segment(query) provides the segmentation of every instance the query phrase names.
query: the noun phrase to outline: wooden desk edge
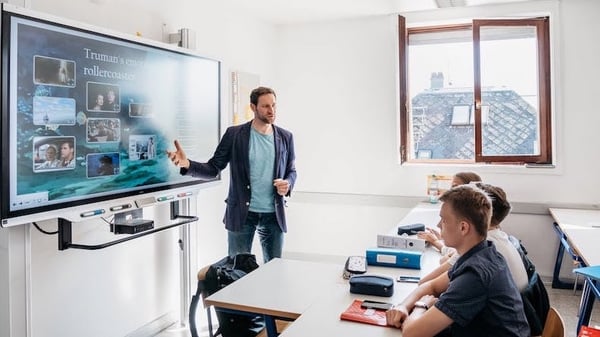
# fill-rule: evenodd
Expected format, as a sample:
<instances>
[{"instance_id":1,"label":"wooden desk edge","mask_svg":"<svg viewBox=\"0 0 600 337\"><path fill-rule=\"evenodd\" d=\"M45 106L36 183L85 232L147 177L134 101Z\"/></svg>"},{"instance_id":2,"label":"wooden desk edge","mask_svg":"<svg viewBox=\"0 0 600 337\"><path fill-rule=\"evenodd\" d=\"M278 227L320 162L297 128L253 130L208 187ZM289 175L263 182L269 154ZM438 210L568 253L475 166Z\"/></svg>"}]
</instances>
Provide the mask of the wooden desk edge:
<instances>
[{"instance_id":1,"label":"wooden desk edge","mask_svg":"<svg viewBox=\"0 0 600 337\"><path fill-rule=\"evenodd\" d=\"M240 305L231 304L231 303L213 300L205 299L204 302L205 306L214 306L214 307L245 312L254 314L258 314L271 316L277 318L284 318L292 320L296 320L303 313L297 313L284 311L272 310L264 308L252 306Z\"/></svg>"}]
</instances>

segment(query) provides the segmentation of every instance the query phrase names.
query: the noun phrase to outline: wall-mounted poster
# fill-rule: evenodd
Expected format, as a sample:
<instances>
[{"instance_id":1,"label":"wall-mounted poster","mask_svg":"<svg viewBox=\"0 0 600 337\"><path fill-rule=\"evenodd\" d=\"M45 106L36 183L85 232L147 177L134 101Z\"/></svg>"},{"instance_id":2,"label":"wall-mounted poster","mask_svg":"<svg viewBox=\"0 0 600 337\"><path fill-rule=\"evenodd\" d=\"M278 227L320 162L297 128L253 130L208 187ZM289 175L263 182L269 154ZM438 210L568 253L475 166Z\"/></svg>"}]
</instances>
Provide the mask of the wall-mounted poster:
<instances>
[{"instance_id":1,"label":"wall-mounted poster","mask_svg":"<svg viewBox=\"0 0 600 337\"><path fill-rule=\"evenodd\" d=\"M232 74L232 125L238 125L244 123L253 119L254 115L250 105L250 94L252 90L259 86L260 80L259 75L243 72L234 71Z\"/></svg>"}]
</instances>

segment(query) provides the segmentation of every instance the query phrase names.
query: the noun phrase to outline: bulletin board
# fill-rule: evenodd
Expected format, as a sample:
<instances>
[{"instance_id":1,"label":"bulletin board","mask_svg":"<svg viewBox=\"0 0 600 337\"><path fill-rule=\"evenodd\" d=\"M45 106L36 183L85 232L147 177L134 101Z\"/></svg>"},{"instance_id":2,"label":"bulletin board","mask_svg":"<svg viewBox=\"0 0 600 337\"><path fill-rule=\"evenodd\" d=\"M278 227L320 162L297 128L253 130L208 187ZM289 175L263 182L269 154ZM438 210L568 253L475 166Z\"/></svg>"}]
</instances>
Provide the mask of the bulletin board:
<instances>
[{"instance_id":1,"label":"bulletin board","mask_svg":"<svg viewBox=\"0 0 600 337\"><path fill-rule=\"evenodd\" d=\"M238 71L234 71L231 73L232 93L232 125L237 125L242 124L253 119L254 114L250 106L250 94L253 89L259 86L260 80L259 75Z\"/></svg>"}]
</instances>

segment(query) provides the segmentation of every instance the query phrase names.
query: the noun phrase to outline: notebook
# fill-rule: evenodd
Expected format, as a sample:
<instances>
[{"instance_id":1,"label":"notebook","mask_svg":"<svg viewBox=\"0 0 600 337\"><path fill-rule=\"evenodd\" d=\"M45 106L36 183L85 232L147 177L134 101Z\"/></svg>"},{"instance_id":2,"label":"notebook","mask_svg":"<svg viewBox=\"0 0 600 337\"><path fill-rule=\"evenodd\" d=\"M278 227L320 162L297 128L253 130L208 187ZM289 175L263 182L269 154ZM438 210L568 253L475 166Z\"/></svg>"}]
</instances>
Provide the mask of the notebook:
<instances>
[{"instance_id":1,"label":"notebook","mask_svg":"<svg viewBox=\"0 0 600 337\"><path fill-rule=\"evenodd\" d=\"M386 317L386 311L369 308L362 308L361 305L363 301L356 299L352 303L345 311L340 314L340 319L345 320L369 324L383 326L387 326Z\"/></svg>"}]
</instances>

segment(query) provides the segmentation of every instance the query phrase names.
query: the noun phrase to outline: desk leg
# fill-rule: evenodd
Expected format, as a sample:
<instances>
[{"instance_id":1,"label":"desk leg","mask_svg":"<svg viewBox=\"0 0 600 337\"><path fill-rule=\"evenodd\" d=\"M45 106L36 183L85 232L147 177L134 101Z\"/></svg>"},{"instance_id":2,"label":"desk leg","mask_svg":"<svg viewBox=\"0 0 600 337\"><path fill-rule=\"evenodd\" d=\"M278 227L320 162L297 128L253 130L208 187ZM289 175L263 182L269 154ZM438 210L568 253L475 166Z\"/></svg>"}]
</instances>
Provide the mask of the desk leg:
<instances>
[{"instance_id":1,"label":"desk leg","mask_svg":"<svg viewBox=\"0 0 600 337\"><path fill-rule=\"evenodd\" d=\"M270 337L277 337L278 335L277 329L274 317L269 315L264 315L265 327L267 331L267 336Z\"/></svg>"},{"instance_id":2,"label":"desk leg","mask_svg":"<svg viewBox=\"0 0 600 337\"><path fill-rule=\"evenodd\" d=\"M593 294L594 287L596 287L595 281L590 279L586 277L586 282L585 280L579 311L579 317L577 325L577 333L578 335L582 325L588 325L590 320L594 302L596 294Z\"/></svg>"},{"instance_id":3,"label":"desk leg","mask_svg":"<svg viewBox=\"0 0 600 337\"><path fill-rule=\"evenodd\" d=\"M563 259L565 252L565 248L567 251L574 259L578 258L571 250L570 246L567 240L566 236L559 227L557 223L554 223L553 225L559 239L559 244L553 273L552 288L559 289L574 289L574 282L567 282L560 280L559 276ZM581 289L581 286L577 286L577 289Z\"/></svg>"}]
</instances>

